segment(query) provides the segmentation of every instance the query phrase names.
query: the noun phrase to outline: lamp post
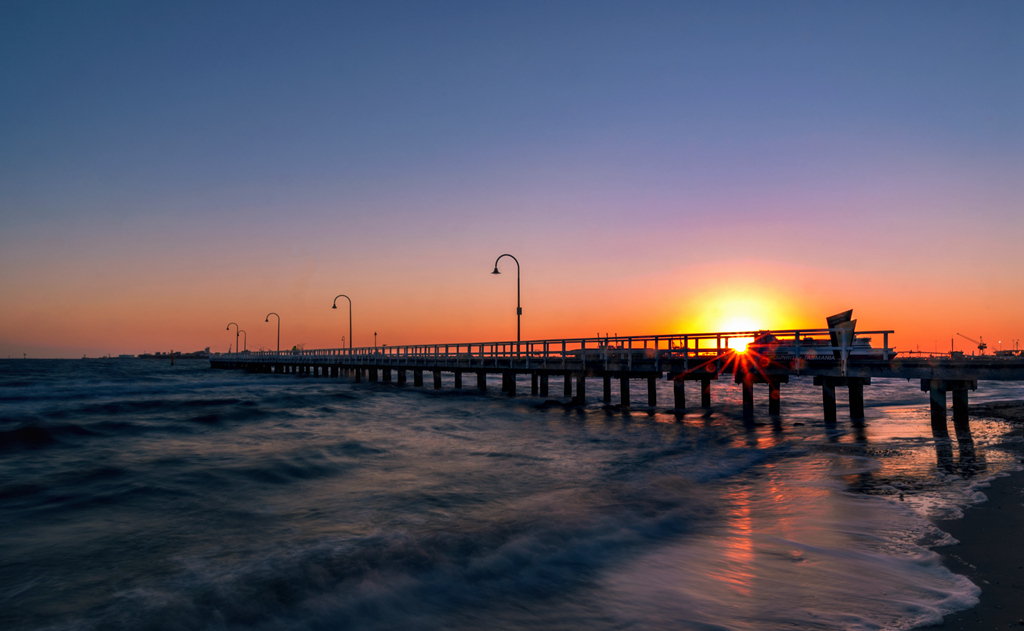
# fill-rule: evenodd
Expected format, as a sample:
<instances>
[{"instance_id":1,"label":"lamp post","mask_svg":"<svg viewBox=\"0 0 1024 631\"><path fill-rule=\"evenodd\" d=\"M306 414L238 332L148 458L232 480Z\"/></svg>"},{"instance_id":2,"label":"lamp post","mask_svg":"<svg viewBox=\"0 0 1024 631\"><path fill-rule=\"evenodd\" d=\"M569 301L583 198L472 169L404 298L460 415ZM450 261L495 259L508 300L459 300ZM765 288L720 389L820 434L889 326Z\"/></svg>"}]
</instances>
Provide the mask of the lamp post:
<instances>
[{"instance_id":1,"label":"lamp post","mask_svg":"<svg viewBox=\"0 0 1024 631\"><path fill-rule=\"evenodd\" d=\"M343 297L347 299L349 303L349 331L348 340L350 350L352 347L352 303L350 298L346 295L337 295L334 300L334 304L332 305L332 309L337 309L336 302L338 298Z\"/></svg>"},{"instance_id":2,"label":"lamp post","mask_svg":"<svg viewBox=\"0 0 1024 631\"><path fill-rule=\"evenodd\" d=\"M232 325L236 326L236 337L235 352L238 353L238 346L239 328L237 324L237 323L232 322L227 325L226 330L230 330L230 326Z\"/></svg>"},{"instance_id":3,"label":"lamp post","mask_svg":"<svg viewBox=\"0 0 1024 631\"><path fill-rule=\"evenodd\" d=\"M274 312L270 312L272 313L268 313L265 319L265 322L269 323L269 315L275 315L277 318L277 353L280 354L280 315Z\"/></svg>"},{"instance_id":4,"label":"lamp post","mask_svg":"<svg viewBox=\"0 0 1024 631\"><path fill-rule=\"evenodd\" d=\"M243 352L247 352L247 335L245 330L241 330L239 331L243 336ZM237 348L236 351L237 353Z\"/></svg>"},{"instance_id":5,"label":"lamp post","mask_svg":"<svg viewBox=\"0 0 1024 631\"><path fill-rule=\"evenodd\" d=\"M498 262L502 258L507 256L516 262L517 268L517 342L521 341L521 317L522 311L520 297L521 299L520 288L520 266L518 261L512 254L503 254L496 259L494 269L492 274L500 274L498 267Z\"/></svg>"}]
</instances>

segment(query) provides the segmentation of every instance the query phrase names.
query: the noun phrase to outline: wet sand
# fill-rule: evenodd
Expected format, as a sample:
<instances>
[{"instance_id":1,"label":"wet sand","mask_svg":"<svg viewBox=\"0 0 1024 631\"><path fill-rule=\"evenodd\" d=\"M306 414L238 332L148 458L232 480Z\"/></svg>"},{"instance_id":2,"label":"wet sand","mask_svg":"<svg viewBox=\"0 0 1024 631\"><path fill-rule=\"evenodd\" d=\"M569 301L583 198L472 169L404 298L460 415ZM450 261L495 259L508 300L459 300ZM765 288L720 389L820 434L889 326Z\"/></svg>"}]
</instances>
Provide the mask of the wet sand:
<instances>
[{"instance_id":1,"label":"wet sand","mask_svg":"<svg viewBox=\"0 0 1024 631\"><path fill-rule=\"evenodd\" d=\"M980 603L974 608L946 616L943 624L927 627L934 629L969 630L1024 629L1024 472L1018 472L993 480L990 487L981 490L989 500L966 508L962 519L935 521L937 526L961 542L957 545L937 549L949 569L965 576L981 588ZM1014 406L1008 404L994 404L1002 408L984 410L983 416L995 416L1019 423L1024 416L1024 404L1018 403ZM972 406L971 414L975 415L982 411ZM1011 433L1018 434L1023 430L1019 427Z\"/></svg>"}]
</instances>

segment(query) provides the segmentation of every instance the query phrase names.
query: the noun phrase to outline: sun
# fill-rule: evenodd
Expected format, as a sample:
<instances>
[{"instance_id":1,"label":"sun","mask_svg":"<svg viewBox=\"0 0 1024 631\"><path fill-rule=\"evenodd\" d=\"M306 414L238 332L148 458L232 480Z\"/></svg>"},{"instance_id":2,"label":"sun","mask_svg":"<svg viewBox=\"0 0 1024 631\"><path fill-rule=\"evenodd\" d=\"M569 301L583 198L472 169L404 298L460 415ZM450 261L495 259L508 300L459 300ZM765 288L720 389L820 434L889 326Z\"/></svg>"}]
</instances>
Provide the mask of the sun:
<instances>
[{"instance_id":1,"label":"sun","mask_svg":"<svg viewBox=\"0 0 1024 631\"><path fill-rule=\"evenodd\" d=\"M718 331L725 332L744 332L755 331L759 328L757 322L749 316L735 315L723 320L721 325ZM748 345L754 341L754 336L730 337L727 342L728 347L739 353L745 353Z\"/></svg>"},{"instance_id":2,"label":"sun","mask_svg":"<svg viewBox=\"0 0 1024 631\"><path fill-rule=\"evenodd\" d=\"M726 293L707 297L701 304L701 310L683 322L682 330L697 333L749 333L749 335L728 338L726 345L737 352L746 352L748 344L753 342L755 332L772 328L778 328L789 320L782 312L783 308L777 301L763 298L756 289L752 288L748 291L734 289Z\"/></svg>"}]
</instances>

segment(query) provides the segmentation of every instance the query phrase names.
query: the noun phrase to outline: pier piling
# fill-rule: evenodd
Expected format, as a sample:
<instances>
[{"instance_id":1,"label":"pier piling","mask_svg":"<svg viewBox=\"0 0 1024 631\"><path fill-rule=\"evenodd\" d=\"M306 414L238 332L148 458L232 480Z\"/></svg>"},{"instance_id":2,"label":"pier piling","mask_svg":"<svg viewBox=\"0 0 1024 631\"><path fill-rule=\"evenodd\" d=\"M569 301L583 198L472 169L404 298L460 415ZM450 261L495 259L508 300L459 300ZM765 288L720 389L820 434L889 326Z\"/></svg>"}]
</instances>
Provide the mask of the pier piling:
<instances>
[{"instance_id":1,"label":"pier piling","mask_svg":"<svg viewBox=\"0 0 1024 631\"><path fill-rule=\"evenodd\" d=\"M942 380L934 379L924 380L928 382L928 390L930 395L931 421L933 436L940 438L948 438L948 433L946 403L946 392Z\"/></svg>"},{"instance_id":2,"label":"pier piling","mask_svg":"<svg viewBox=\"0 0 1024 631\"><path fill-rule=\"evenodd\" d=\"M777 379L768 379L769 391L769 415L774 416L779 416L781 413L781 382Z\"/></svg>"},{"instance_id":3,"label":"pier piling","mask_svg":"<svg viewBox=\"0 0 1024 631\"><path fill-rule=\"evenodd\" d=\"M850 378L848 383L850 416L851 420L860 420L864 418L864 381L856 378Z\"/></svg>"},{"instance_id":4,"label":"pier piling","mask_svg":"<svg viewBox=\"0 0 1024 631\"><path fill-rule=\"evenodd\" d=\"M685 389L685 380L680 377L682 376L676 376L672 378L673 386L673 398L674 408L679 411L684 410L686 406Z\"/></svg>"},{"instance_id":5,"label":"pier piling","mask_svg":"<svg viewBox=\"0 0 1024 631\"><path fill-rule=\"evenodd\" d=\"M753 404L753 389L754 379L752 375L747 374L742 377L742 411L744 419L752 419L754 415Z\"/></svg>"},{"instance_id":6,"label":"pier piling","mask_svg":"<svg viewBox=\"0 0 1024 631\"><path fill-rule=\"evenodd\" d=\"M824 419L826 423L833 424L837 422L836 388L834 380L828 379L822 379L820 383L822 388L823 406Z\"/></svg>"}]
</instances>

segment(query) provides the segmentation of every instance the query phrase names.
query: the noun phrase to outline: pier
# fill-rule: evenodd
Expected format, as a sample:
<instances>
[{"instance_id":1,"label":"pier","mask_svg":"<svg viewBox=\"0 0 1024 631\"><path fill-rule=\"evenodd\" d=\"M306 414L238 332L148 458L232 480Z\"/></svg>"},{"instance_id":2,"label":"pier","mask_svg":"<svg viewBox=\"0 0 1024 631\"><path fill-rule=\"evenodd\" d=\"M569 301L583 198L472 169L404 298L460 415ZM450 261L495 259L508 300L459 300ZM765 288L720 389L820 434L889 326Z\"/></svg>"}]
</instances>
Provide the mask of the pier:
<instances>
[{"instance_id":1,"label":"pier","mask_svg":"<svg viewBox=\"0 0 1024 631\"><path fill-rule=\"evenodd\" d=\"M575 405L586 404L586 379L601 379L604 404L612 404L615 389L622 408L633 408L629 386L635 379L647 382L647 407L658 407L656 382L661 379L673 381L671 409L680 412L687 407L686 382L699 383L700 407L711 407L711 381L729 377L742 388L743 418L753 419L755 386L767 386L769 415L781 414L783 385L796 375L811 376L821 389L824 421L837 421L836 388L848 389L850 418L864 418L864 396L874 377L920 380L922 391L930 393L932 433L947 437L947 392L952 395L954 425L958 434L969 432L967 415L969 391L976 389L979 380L1024 381L1024 358L1015 356L901 357L888 345L892 330L861 331L839 328L557 339L543 340L275 351L253 351L210 355L211 367L277 374L293 374L405 385L424 386L424 373L430 376L433 389L442 389L442 373L452 374L456 390L468 386L486 392L492 380L500 379L501 391L508 396L517 396L517 376L529 376L531 396L550 397L552 380L562 387L562 398ZM881 340L880 347L870 347L868 339Z\"/></svg>"}]
</instances>

